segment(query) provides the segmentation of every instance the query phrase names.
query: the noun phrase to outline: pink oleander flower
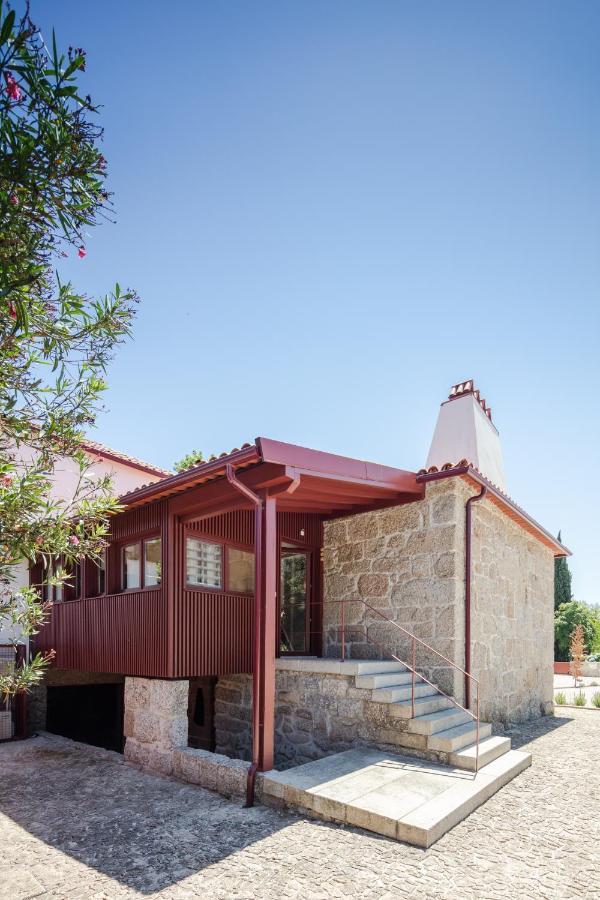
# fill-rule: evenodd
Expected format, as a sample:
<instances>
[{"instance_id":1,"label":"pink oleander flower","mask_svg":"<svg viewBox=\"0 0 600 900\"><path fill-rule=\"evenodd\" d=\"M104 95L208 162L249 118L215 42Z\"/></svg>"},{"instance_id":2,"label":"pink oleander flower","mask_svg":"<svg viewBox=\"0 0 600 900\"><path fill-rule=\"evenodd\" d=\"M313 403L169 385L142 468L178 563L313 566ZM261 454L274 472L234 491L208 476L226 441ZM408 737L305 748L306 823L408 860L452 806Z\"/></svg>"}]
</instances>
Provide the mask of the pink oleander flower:
<instances>
[{"instance_id":1,"label":"pink oleander flower","mask_svg":"<svg viewBox=\"0 0 600 900\"><path fill-rule=\"evenodd\" d=\"M15 305L11 300L8 305L8 310L10 317L14 320L18 319L17 318L17 313Z\"/></svg>"},{"instance_id":2,"label":"pink oleander flower","mask_svg":"<svg viewBox=\"0 0 600 900\"><path fill-rule=\"evenodd\" d=\"M44 538L42 535L38 535L35 539L35 542L37 546L41 546L44 542Z\"/></svg>"},{"instance_id":3,"label":"pink oleander flower","mask_svg":"<svg viewBox=\"0 0 600 900\"><path fill-rule=\"evenodd\" d=\"M12 483L12 477L8 475L5 475L0 478L0 483L5 487L10 487Z\"/></svg>"},{"instance_id":4,"label":"pink oleander flower","mask_svg":"<svg viewBox=\"0 0 600 900\"><path fill-rule=\"evenodd\" d=\"M86 254L86 249L82 246L78 249L77 253L79 258L85 258Z\"/></svg>"},{"instance_id":5,"label":"pink oleander flower","mask_svg":"<svg viewBox=\"0 0 600 900\"><path fill-rule=\"evenodd\" d=\"M11 100L19 101L22 96L22 92L16 81L14 77L10 72L5 72L6 88L6 92L8 96Z\"/></svg>"},{"instance_id":6,"label":"pink oleander flower","mask_svg":"<svg viewBox=\"0 0 600 900\"><path fill-rule=\"evenodd\" d=\"M12 192L9 196L9 201L12 205L16 205L15 206L19 204L19 201L17 195L13 193Z\"/></svg>"},{"instance_id":7,"label":"pink oleander flower","mask_svg":"<svg viewBox=\"0 0 600 900\"><path fill-rule=\"evenodd\" d=\"M71 545L76 546L80 544L79 538L75 535L71 535L68 540Z\"/></svg>"}]
</instances>

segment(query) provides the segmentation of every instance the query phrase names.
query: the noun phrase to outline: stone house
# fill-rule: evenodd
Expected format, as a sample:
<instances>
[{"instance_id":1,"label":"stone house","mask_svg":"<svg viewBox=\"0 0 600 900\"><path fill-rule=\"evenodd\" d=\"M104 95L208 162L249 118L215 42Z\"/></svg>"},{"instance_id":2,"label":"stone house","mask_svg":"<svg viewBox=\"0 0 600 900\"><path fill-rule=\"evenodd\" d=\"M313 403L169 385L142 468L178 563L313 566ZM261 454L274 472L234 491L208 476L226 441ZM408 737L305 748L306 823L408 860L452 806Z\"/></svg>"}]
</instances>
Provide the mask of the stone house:
<instances>
[{"instance_id":1,"label":"stone house","mask_svg":"<svg viewBox=\"0 0 600 900\"><path fill-rule=\"evenodd\" d=\"M122 497L123 511L114 517L101 581L94 563L82 559L77 577L78 595L55 605L51 620L36 639L39 649L56 649L56 666L31 702L31 724L120 750L134 763L232 794L264 790L261 772L288 767L360 746L394 750L470 770L491 764L511 748L501 729L509 723L553 712L553 559L569 552L506 495L500 443L489 409L471 380L455 386L441 409L426 466L417 473L263 439L133 490Z\"/></svg>"}]
</instances>

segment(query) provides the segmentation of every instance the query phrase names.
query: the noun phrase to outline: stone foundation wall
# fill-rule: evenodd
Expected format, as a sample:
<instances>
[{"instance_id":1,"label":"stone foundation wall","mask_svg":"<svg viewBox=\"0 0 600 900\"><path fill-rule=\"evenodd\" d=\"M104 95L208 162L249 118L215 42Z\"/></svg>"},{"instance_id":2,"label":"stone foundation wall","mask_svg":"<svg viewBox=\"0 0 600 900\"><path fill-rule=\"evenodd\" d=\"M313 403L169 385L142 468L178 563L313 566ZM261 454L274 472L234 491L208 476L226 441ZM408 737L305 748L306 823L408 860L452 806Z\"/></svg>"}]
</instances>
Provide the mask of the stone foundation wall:
<instances>
[{"instance_id":1,"label":"stone foundation wall","mask_svg":"<svg viewBox=\"0 0 600 900\"><path fill-rule=\"evenodd\" d=\"M457 478L427 484L425 499L406 505L357 515L325 524L323 559L324 583L324 631L326 656L339 656L340 608L331 601L362 599L458 664L464 666L464 504L465 484ZM388 649L407 662L411 661L411 646L404 636L361 603L345 604L347 651L352 658L389 658ZM461 701L463 695L462 677L433 654L417 649L417 668L429 679ZM378 644L368 642L364 637L367 626L370 638Z\"/></svg>"},{"instance_id":2,"label":"stone foundation wall","mask_svg":"<svg viewBox=\"0 0 600 900\"><path fill-rule=\"evenodd\" d=\"M528 534L488 500L483 500L473 506L472 581L472 671L480 680L482 719L495 722L519 722L553 712L554 600L554 559L552 551Z\"/></svg>"},{"instance_id":3,"label":"stone foundation wall","mask_svg":"<svg viewBox=\"0 0 600 900\"><path fill-rule=\"evenodd\" d=\"M386 704L369 701L368 692L355 687L354 677L309 670L297 671L280 667L295 665L293 660L279 660L276 675L275 767L282 769L361 745L368 745L389 749L398 746L401 734L403 746L422 752L427 742L422 735L411 735L404 732L408 721L388 716ZM250 675L237 675L218 680L216 691L216 751L249 761L252 747L251 712L252 684ZM305 668L323 669L327 667L327 661L301 661Z\"/></svg>"},{"instance_id":4,"label":"stone foundation wall","mask_svg":"<svg viewBox=\"0 0 600 900\"><path fill-rule=\"evenodd\" d=\"M127 677L125 681L125 706L124 727L126 739L124 754L127 760L143 768L165 775L170 775L218 792L228 797L245 795L248 764L236 759L228 759L226 756L188 747L188 721L187 712L189 685L187 680L173 681Z\"/></svg>"}]
</instances>

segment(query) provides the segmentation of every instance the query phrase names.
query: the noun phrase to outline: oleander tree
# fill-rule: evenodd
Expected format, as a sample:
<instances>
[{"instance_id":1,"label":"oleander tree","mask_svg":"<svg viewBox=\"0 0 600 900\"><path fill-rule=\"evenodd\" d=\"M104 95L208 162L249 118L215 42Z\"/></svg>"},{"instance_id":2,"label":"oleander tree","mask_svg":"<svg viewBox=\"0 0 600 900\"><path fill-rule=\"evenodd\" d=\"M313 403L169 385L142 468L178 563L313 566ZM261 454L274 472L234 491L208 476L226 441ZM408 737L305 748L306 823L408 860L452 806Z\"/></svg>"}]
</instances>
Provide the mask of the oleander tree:
<instances>
[{"instance_id":1,"label":"oleander tree","mask_svg":"<svg viewBox=\"0 0 600 900\"><path fill-rule=\"evenodd\" d=\"M0 2L0 628L22 635L34 635L51 613L50 604L41 602L40 584L17 588L17 574L25 564L41 563L47 584L63 584L80 557L98 558L106 543L109 515L117 509L109 478L93 478L81 446L83 434L93 423L101 406L107 366L117 345L129 335L137 296L117 286L103 298L89 298L61 279L55 268L65 256L85 257L88 230L104 218L111 218L111 199L106 188L106 163L100 149L102 132L97 122L97 107L79 89L87 58L83 49L69 48L66 54L59 52L54 34L48 43L31 20L28 6L19 14ZM17 671L0 670L0 697L28 690L41 679L53 653L36 655ZM54 499L50 492L56 465L66 457L76 460L80 477L72 498Z\"/></svg>"}]
</instances>

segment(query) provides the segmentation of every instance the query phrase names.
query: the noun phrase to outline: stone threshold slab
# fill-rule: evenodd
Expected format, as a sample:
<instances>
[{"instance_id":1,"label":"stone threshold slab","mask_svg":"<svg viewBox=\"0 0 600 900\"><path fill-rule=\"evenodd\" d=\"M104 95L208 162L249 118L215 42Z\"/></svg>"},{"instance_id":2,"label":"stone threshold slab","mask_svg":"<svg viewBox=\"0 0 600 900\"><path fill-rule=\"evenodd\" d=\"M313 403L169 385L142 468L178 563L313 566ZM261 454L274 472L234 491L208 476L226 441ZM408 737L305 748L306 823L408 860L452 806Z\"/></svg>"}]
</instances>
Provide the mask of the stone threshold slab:
<instances>
[{"instance_id":1,"label":"stone threshold slab","mask_svg":"<svg viewBox=\"0 0 600 900\"><path fill-rule=\"evenodd\" d=\"M512 750L480 769L477 774L457 768L433 764L415 758L389 754L375 750L354 749L323 758L283 772L273 771L263 774L263 797L271 797L285 804L305 810L320 818L358 827L423 848L429 847L508 782L531 764L531 754Z\"/></svg>"},{"instance_id":2,"label":"stone threshold slab","mask_svg":"<svg viewBox=\"0 0 600 900\"><path fill-rule=\"evenodd\" d=\"M397 661L356 660L344 661L333 659L310 657L283 657L275 659L275 668L279 671L286 671L353 676L360 674L382 673L401 670L402 666Z\"/></svg>"}]
</instances>

